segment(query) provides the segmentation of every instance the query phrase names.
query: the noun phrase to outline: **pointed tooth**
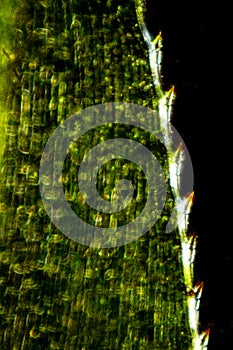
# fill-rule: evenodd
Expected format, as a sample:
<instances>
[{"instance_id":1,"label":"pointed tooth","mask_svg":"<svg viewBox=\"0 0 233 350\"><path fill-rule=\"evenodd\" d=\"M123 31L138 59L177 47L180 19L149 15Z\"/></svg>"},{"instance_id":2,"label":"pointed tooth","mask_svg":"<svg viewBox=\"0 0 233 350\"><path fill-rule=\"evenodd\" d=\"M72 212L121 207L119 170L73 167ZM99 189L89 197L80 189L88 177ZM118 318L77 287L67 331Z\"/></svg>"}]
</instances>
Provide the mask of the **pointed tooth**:
<instances>
[{"instance_id":1,"label":"pointed tooth","mask_svg":"<svg viewBox=\"0 0 233 350\"><path fill-rule=\"evenodd\" d=\"M173 85L169 91L168 92L167 97L168 101L167 99L168 113L168 120L171 121L172 117L173 106L176 95L175 97L175 88Z\"/></svg>"},{"instance_id":2,"label":"pointed tooth","mask_svg":"<svg viewBox=\"0 0 233 350\"><path fill-rule=\"evenodd\" d=\"M209 340L210 332L210 328L206 330L207 331L202 332L200 336L201 345L201 347L202 345L201 350L207 350L207 348Z\"/></svg>"},{"instance_id":3,"label":"pointed tooth","mask_svg":"<svg viewBox=\"0 0 233 350\"><path fill-rule=\"evenodd\" d=\"M203 289L203 287L204 283L202 282L198 283L194 288L195 296L196 303L196 307L195 305L197 312L199 309L200 305L200 301Z\"/></svg>"}]
</instances>

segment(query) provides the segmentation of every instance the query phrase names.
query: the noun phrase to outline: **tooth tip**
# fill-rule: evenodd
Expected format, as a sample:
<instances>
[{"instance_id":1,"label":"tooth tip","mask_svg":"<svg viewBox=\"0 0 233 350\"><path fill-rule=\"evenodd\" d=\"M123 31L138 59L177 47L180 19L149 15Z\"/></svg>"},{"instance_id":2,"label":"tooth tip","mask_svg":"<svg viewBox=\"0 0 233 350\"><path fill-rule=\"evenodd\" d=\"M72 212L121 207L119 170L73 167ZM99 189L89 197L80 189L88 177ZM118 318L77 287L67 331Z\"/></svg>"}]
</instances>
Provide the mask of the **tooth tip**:
<instances>
[{"instance_id":1,"label":"tooth tip","mask_svg":"<svg viewBox=\"0 0 233 350\"><path fill-rule=\"evenodd\" d=\"M158 35L157 35L153 41L154 45L158 44L160 42L161 45L162 37L162 32L160 31Z\"/></svg>"},{"instance_id":2,"label":"tooth tip","mask_svg":"<svg viewBox=\"0 0 233 350\"><path fill-rule=\"evenodd\" d=\"M200 337L202 341L202 344L203 342L206 346L208 343L208 342L210 334L210 328L208 328L208 329L202 332Z\"/></svg>"},{"instance_id":3,"label":"tooth tip","mask_svg":"<svg viewBox=\"0 0 233 350\"><path fill-rule=\"evenodd\" d=\"M168 92L172 94L173 93L174 95L175 91L175 85L172 85Z\"/></svg>"},{"instance_id":4,"label":"tooth tip","mask_svg":"<svg viewBox=\"0 0 233 350\"><path fill-rule=\"evenodd\" d=\"M197 283L194 287L194 291L197 299L199 300L201 296L203 290L204 282L201 282Z\"/></svg>"},{"instance_id":5,"label":"tooth tip","mask_svg":"<svg viewBox=\"0 0 233 350\"><path fill-rule=\"evenodd\" d=\"M202 282L199 282L196 284L196 288L199 289L203 289L204 284L203 280Z\"/></svg>"},{"instance_id":6,"label":"tooth tip","mask_svg":"<svg viewBox=\"0 0 233 350\"><path fill-rule=\"evenodd\" d=\"M186 197L188 201L192 202L194 198L194 191L190 192L184 197Z\"/></svg>"},{"instance_id":7,"label":"tooth tip","mask_svg":"<svg viewBox=\"0 0 233 350\"><path fill-rule=\"evenodd\" d=\"M191 233L189 237L190 241L191 242L195 242L195 241L197 238L197 236L195 232L193 233Z\"/></svg>"}]
</instances>

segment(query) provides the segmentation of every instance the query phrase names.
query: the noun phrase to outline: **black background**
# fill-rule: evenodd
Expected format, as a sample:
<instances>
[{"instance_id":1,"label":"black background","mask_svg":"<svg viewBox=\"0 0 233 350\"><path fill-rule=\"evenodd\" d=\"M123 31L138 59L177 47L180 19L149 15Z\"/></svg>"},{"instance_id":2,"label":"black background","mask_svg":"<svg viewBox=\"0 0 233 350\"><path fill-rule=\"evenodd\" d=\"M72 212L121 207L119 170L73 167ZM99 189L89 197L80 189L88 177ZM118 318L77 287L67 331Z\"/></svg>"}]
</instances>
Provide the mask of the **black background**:
<instances>
[{"instance_id":1,"label":"black background","mask_svg":"<svg viewBox=\"0 0 233 350\"><path fill-rule=\"evenodd\" d=\"M147 0L148 13L147 18L148 28L155 37L162 30L163 42L163 84L164 90L169 89L171 85L175 85L176 95L172 123L182 137L189 151L193 166L194 174L194 187L195 197L190 222L189 230L198 236L198 245L195 268L195 275L196 281L204 281L204 287L201 301L200 316L200 331L211 328L208 350L227 350L233 348L231 337L233 333L233 301L232 290L233 253L231 241L233 212L232 203L231 150L231 117L231 86L230 69L232 34L229 18L230 10L222 3L191 2L187 1L183 3Z\"/></svg>"}]
</instances>

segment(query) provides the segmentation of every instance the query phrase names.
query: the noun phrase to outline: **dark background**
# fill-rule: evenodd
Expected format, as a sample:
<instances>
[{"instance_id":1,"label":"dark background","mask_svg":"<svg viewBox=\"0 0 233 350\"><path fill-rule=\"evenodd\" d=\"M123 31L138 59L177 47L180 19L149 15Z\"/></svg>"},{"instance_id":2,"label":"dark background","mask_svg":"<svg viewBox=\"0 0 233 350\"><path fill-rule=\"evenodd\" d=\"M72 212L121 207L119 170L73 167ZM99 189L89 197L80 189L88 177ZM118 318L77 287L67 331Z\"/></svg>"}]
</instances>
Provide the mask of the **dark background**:
<instances>
[{"instance_id":1,"label":"dark background","mask_svg":"<svg viewBox=\"0 0 233 350\"><path fill-rule=\"evenodd\" d=\"M176 1L171 2L147 0L148 13L147 17L148 27L155 37L161 29L163 38L163 83L165 91L175 84L176 96L172 123L182 137L189 151L193 166L194 174L194 187L195 197L190 222L190 232L194 232L198 237L198 245L195 268L196 281L204 281L204 288L201 301L200 316L200 331L211 328L208 350L228 350L232 348L233 320L233 299L232 292L233 252L231 243L233 210L232 205L231 148L231 105L230 50L232 30L228 18L231 10L221 3L192 2L188 1L181 4Z\"/></svg>"}]
</instances>

